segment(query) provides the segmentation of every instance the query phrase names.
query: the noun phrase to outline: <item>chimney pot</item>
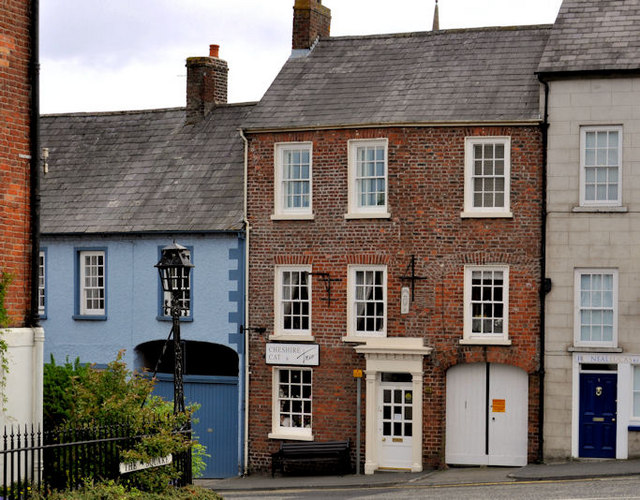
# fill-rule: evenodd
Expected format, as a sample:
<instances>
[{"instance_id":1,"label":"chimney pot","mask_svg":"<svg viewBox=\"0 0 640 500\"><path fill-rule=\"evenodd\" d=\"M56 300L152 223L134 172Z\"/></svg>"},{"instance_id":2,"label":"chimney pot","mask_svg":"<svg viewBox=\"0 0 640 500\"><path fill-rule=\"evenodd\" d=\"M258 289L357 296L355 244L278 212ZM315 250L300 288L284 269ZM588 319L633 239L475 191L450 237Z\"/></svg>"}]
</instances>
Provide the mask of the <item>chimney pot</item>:
<instances>
[{"instance_id":1,"label":"chimney pot","mask_svg":"<svg viewBox=\"0 0 640 500\"><path fill-rule=\"evenodd\" d=\"M218 58L219 56L219 45L215 44L211 44L210 47L210 57Z\"/></svg>"}]
</instances>

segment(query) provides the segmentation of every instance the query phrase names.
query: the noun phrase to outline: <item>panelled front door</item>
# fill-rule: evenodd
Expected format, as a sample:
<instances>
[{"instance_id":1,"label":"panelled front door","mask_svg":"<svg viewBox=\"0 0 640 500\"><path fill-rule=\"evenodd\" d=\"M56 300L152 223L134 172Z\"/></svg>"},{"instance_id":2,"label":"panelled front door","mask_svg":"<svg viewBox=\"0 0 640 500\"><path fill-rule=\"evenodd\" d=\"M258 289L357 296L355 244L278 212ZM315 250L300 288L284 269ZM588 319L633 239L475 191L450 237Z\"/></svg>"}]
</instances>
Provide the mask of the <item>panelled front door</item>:
<instances>
[{"instance_id":1,"label":"panelled front door","mask_svg":"<svg viewBox=\"0 0 640 500\"><path fill-rule=\"evenodd\" d=\"M412 461L413 415L413 387L411 382L381 382L380 389L378 415L378 434L380 455L379 456L379 467L393 469L411 469Z\"/></svg>"},{"instance_id":2,"label":"panelled front door","mask_svg":"<svg viewBox=\"0 0 640 500\"><path fill-rule=\"evenodd\" d=\"M579 457L608 458L615 458L616 454L617 373L581 373L580 379Z\"/></svg>"}]
</instances>

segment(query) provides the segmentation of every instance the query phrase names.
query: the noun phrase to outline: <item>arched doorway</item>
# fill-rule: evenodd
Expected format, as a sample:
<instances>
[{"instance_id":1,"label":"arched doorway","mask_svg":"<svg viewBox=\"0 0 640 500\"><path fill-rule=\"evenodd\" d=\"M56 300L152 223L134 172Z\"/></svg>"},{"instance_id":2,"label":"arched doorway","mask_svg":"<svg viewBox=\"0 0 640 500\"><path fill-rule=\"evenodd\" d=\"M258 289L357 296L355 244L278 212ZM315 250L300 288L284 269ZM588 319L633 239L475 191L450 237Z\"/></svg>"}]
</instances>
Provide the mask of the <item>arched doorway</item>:
<instances>
[{"instance_id":1,"label":"arched doorway","mask_svg":"<svg viewBox=\"0 0 640 500\"><path fill-rule=\"evenodd\" d=\"M195 341L183 341L184 394L186 404L197 403L200 407L195 416L198 421L193 425L193 430L199 442L205 446L210 457L206 457L206 468L203 478L219 478L239 475L240 467L239 458L240 454L239 413L238 355L232 348L219 344ZM152 373L157 369L157 383L153 393L169 400L173 400L173 385L174 361L173 344L168 342L164 355L161 355L165 340L155 340L138 345L135 349L137 367Z\"/></svg>"}]
</instances>

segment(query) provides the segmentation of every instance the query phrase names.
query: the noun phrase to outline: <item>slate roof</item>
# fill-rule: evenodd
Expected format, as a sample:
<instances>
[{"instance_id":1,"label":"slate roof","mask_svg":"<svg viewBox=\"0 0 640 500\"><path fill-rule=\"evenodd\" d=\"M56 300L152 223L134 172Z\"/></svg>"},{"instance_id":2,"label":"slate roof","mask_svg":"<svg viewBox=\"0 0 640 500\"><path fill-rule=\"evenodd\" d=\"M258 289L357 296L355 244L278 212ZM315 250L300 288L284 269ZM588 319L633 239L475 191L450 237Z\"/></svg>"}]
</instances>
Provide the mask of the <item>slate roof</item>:
<instances>
[{"instance_id":1,"label":"slate roof","mask_svg":"<svg viewBox=\"0 0 640 500\"><path fill-rule=\"evenodd\" d=\"M415 124L435 122L457 122L526 121L539 119L539 85L535 72L550 31L550 26L524 26L442 31L388 35L322 38L308 55L288 60L265 95L242 126L251 131L279 129L312 128L376 124Z\"/></svg>"},{"instance_id":2,"label":"slate roof","mask_svg":"<svg viewBox=\"0 0 640 500\"><path fill-rule=\"evenodd\" d=\"M599 0L595 1L575 0L564 0L552 30L550 38L539 65L538 71L542 73L555 72L617 71L640 70L640 0Z\"/></svg>"},{"instance_id":3,"label":"slate roof","mask_svg":"<svg viewBox=\"0 0 640 500\"><path fill-rule=\"evenodd\" d=\"M41 229L43 234L107 233L238 230L242 228L244 145L237 129L253 104L217 106L200 124L185 126L185 110L181 109L85 114L44 115L41 119L41 146L49 148L48 173L41 178Z\"/></svg>"}]
</instances>

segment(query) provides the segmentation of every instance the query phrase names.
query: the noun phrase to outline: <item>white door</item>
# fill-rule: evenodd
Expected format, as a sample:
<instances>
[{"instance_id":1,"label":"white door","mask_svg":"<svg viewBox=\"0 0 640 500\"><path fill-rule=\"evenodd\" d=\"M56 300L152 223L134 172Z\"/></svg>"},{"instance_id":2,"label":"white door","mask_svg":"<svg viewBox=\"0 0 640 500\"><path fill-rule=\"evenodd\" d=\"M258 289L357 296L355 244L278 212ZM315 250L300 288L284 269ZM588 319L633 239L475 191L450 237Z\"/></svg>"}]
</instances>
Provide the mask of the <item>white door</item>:
<instances>
[{"instance_id":1,"label":"white door","mask_svg":"<svg viewBox=\"0 0 640 500\"><path fill-rule=\"evenodd\" d=\"M454 366L447 371L446 380L446 432L445 459L447 463L465 465L486 464L486 459L485 419L482 417L486 408L486 384L484 384L486 370L484 362Z\"/></svg>"},{"instance_id":2,"label":"white door","mask_svg":"<svg viewBox=\"0 0 640 500\"><path fill-rule=\"evenodd\" d=\"M382 382L380 386L378 416L379 468L396 469L411 469L412 461L413 415L413 396L412 383Z\"/></svg>"},{"instance_id":3,"label":"white door","mask_svg":"<svg viewBox=\"0 0 640 500\"><path fill-rule=\"evenodd\" d=\"M504 466L523 466L527 464L528 418L528 378L525 372L517 367L501 364L491 363L489 373L490 379L488 427L489 435L489 449L488 464Z\"/></svg>"},{"instance_id":4,"label":"white door","mask_svg":"<svg viewBox=\"0 0 640 500\"><path fill-rule=\"evenodd\" d=\"M515 367L499 364L474 363L457 365L448 370L446 381L446 434L445 461L450 464L516 466L527 464L528 404L528 377L524 371Z\"/></svg>"}]
</instances>

